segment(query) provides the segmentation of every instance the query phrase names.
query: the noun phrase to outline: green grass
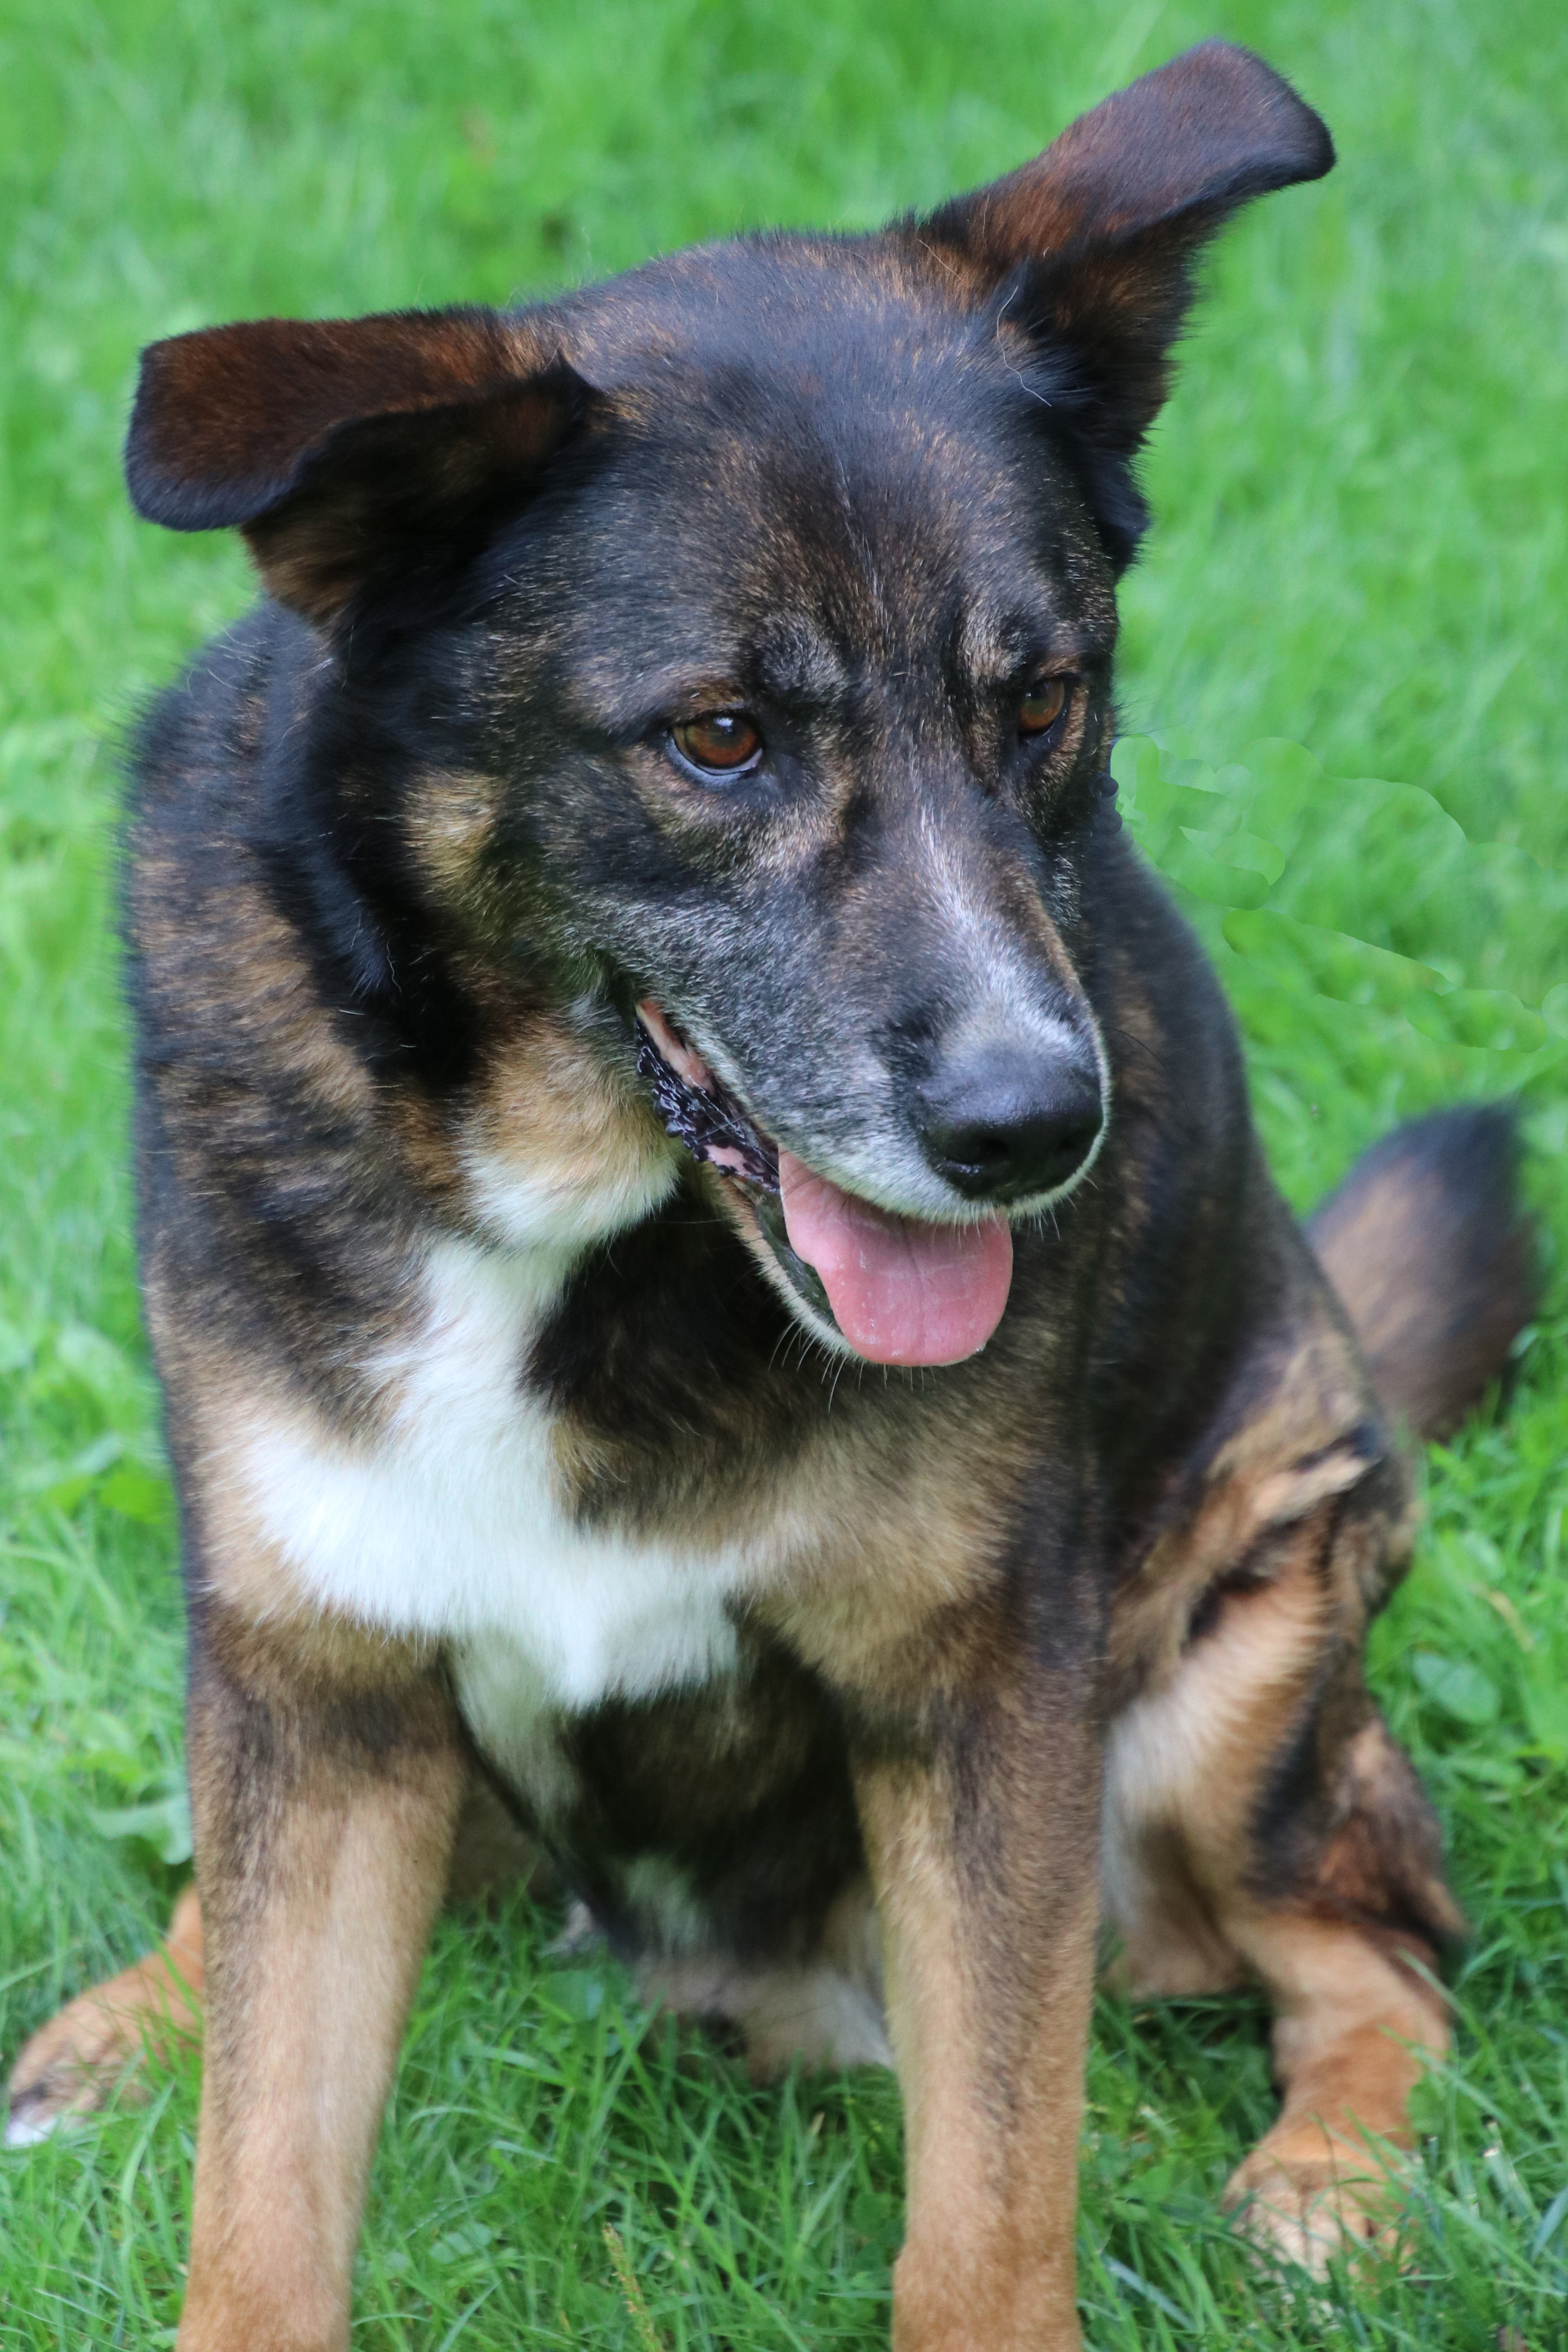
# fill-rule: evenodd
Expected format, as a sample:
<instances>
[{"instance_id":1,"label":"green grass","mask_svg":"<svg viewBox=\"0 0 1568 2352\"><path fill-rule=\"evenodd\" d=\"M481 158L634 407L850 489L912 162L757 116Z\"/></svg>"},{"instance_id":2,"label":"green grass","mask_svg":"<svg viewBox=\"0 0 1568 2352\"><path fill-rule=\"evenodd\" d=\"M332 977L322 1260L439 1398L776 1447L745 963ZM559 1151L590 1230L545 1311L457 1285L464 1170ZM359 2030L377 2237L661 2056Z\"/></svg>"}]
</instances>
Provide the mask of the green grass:
<instances>
[{"instance_id":1,"label":"green grass","mask_svg":"<svg viewBox=\"0 0 1568 2352\"><path fill-rule=\"evenodd\" d=\"M1560 646L1568 594L1568 16L1556 0L1083 5L816 0L549 7L542 0L164 5L10 0L0 16L0 2051L142 1942L180 1881L180 1633L169 1519L132 1274L123 1039L110 932L115 742L138 698L248 596L234 547L157 536L124 509L116 454L138 344L211 318L505 296L618 267L661 245L765 221L861 224L1012 165L1104 89L1213 29L1250 40L1294 75L1331 120L1344 160L1328 184L1265 204L1228 238L1149 470L1159 529L1125 595L1127 722L1222 769L1259 737L1292 737L1323 763L1279 825L1278 753L1247 754L1221 806L1290 855L1265 909L1417 960L1471 992L1418 1027L1354 958L1342 984L1305 934L1237 930L1235 890L1194 898L1247 1024L1261 1116L1286 1188L1303 1205L1396 1115L1505 1082L1525 1088L1548 1234L1568 1236L1562 1055L1496 992L1552 1011L1568 923L1568 710ZM1418 1564L1373 1641L1375 1680L1440 1804L1477 1938L1459 1971L1458 2062L1426 2095L1410 2269L1324 2290L1251 2269L1217 2217L1215 2191L1270 2110L1258 2015L1232 2003L1100 2012L1084 2165L1082 2296L1096 2347L1334 2339L1425 2351L1568 2342L1568 1332L1558 1276L1510 1407L1434 1456ZM374 2184L355 2339L368 2347L875 2346L900 2227L897 2101L878 2076L752 2093L721 2060L642 2028L615 1972L549 1960L549 1920L444 1923L423 1986ZM178 2306L195 2102L190 2069L82 2137L0 2163L0 2336L7 2346L165 2344ZM1205 874L1167 828L1161 854L1190 885ZM638 2284L647 2324L625 2301L608 2223ZM1159 825L1158 780L1135 793L1139 822ZM1370 774L1431 799L1334 782Z\"/></svg>"}]
</instances>

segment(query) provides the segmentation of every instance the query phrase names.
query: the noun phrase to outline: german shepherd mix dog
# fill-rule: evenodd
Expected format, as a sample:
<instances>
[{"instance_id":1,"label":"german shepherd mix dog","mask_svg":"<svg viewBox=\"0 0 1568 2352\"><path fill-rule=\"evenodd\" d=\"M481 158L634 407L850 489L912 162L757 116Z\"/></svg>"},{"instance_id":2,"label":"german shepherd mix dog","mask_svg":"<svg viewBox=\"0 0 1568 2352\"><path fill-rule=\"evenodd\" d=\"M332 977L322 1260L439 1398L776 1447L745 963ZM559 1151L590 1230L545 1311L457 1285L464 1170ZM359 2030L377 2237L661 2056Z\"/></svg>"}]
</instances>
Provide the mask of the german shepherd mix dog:
<instances>
[{"instance_id":1,"label":"german shepherd mix dog","mask_svg":"<svg viewBox=\"0 0 1568 2352\"><path fill-rule=\"evenodd\" d=\"M1451 1115L1393 1139L1326 1213L1317 1263L1264 1171L1231 1019L1197 950L1110 807L1114 586L1145 525L1132 461L1162 404L1202 244L1243 201L1329 170L1324 125L1255 57L1210 43L1116 95L997 184L871 236L759 236L686 253L538 308L222 326L148 352L128 446L137 510L176 530L243 529L268 595L154 710L141 748L128 887L145 1290L183 1509L196 1874L162 1952L46 2027L13 2075L14 2138L102 2098L157 2026L201 1992L206 2050L183 2352L343 2347L364 2183L411 1995L441 1895L536 1839L657 2000L738 2027L758 2068L892 2056L906 2100L910 2206L892 2323L900 2352L1075 2346L1074 2179L1097 1930L1103 1915L1134 1987L1192 1993L1258 1978L1272 1997L1282 2115L1231 2184L1265 2235L1303 2257L1382 2231L1409 2089L1447 2031L1432 1966L1460 1929L1430 1811L1363 1684L1363 1637L1407 1556L1412 1489L1395 1429L1447 1425L1500 1369L1531 1290L1500 1115Z\"/></svg>"}]
</instances>

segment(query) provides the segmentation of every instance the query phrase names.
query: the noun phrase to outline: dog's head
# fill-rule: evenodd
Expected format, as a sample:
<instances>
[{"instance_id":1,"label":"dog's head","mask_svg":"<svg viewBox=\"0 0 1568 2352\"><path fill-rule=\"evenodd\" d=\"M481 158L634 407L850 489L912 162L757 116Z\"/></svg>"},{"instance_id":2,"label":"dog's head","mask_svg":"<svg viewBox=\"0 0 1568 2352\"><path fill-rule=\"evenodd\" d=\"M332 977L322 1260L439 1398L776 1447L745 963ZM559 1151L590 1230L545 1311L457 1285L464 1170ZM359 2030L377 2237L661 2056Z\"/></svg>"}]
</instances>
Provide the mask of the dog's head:
<instances>
[{"instance_id":1,"label":"dog's head","mask_svg":"<svg viewBox=\"0 0 1568 2352\"><path fill-rule=\"evenodd\" d=\"M217 328L148 352L127 458L138 509L174 528L243 527L268 589L318 628L334 677L344 772L373 764L395 803L371 814L420 852L376 868L380 894L435 892L474 944L615 1003L665 1118L731 1181L803 1319L877 1361L947 1362L984 1344L1005 1307L1013 1222L1060 1202L1089 1167L1110 1111L1082 908L1102 846L1115 582L1144 524L1132 462L1162 401L1201 244L1243 200L1326 171L1333 152L1320 120L1247 52L1207 44L1075 122L1039 160L937 213L865 237L763 236L686 253L542 309Z\"/></svg>"}]
</instances>

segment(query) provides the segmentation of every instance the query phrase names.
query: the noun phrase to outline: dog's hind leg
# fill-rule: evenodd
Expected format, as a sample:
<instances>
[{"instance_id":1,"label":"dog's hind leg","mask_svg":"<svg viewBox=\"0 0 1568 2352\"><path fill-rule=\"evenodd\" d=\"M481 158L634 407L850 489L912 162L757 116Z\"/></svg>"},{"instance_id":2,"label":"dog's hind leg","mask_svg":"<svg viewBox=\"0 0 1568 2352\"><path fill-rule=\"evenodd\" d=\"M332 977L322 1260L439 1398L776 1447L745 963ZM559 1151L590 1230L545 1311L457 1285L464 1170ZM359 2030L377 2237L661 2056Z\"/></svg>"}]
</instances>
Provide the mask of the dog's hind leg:
<instances>
[{"instance_id":1,"label":"dog's hind leg","mask_svg":"<svg viewBox=\"0 0 1568 2352\"><path fill-rule=\"evenodd\" d=\"M1253 2236L1316 2271L1342 2246L1384 2237L1394 2208L1386 2155L1411 2143L1406 2104L1426 2057L1447 2047L1447 2009L1429 1972L1465 1923L1444 1883L1438 1831L1411 1767L1388 1733L1363 1683L1361 1648L1369 1601L1379 1598L1384 1549L1397 1538L1399 1481L1392 1465L1363 1454L1364 1432L1350 1431L1342 1443L1262 1475L1257 1464L1210 1499L1209 1524L1184 1531L1201 1574L1164 1568L1167 1640L1152 1641L1160 1612L1134 1593L1124 1612L1144 1651L1141 1674L1115 1714L1108 1741L1103 1872L1106 1911L1124 1947L1115 1972L1135 1992L1199 1992L1260 1979L1276 2010L1272 2053L1283 2101L1278 2122L1235 2175L1228 2194ZM1216 1557L1211 1538L1227 1531L1232 1549Z\"/></svg>"},{"instance_id":2,"label":"dog's hind leg","mask_svg":"<svg viewBox=\"0 0 1568 2352\"><path fill-rule=\"evenodd\" d=\"M17 2148L39 2141L63 2124L96 2112L115 2100L144 2096L146 2058L200 2038L205 1966L200 1898L193 1884L176 1900L166 1933L155 1948L126 1969L74 1998L30 2037L18 2054L9 2077L4 2145ZM544 1867L540 1852L477 1771L469 1780L455 1833L446 1898L453 1903L502 1893L521 1882L538 1894Z\"/></svg>"},{"instance_id":3,"label":"dog's hind leg","mask_svg":"<svg viewBox=\"0 0 1568 2352\"><path fill-rule=\"evenodd\" d=\"M639 1995L649 2007L664 2008L708 2027L737 2034L754 2082L781 2079L797 2063L809 2071L895 2063L886 2028L879 1931L869 1883L858 1879L832 1905L811 1948L797 1957L770 1963L714 1949L640 1962L636 1974Z\"/></svg>"},{"instance_id":4,"label":"dog's hind leg","mask_svg":"<svg viewBox=\"0 0 1568 2352\"><path fill-rule=\"evenodd\" d=\"M42 2138L67 2120L100 2109L116 2095L141 2096L142 2066L150 2053L167 2050L200 2032L199 2007L205 1974L201 1915L196 1889L191 1885L178 1897L166 1935L154 1950L111 1979L99 1984L70 2001L32 2036L18 2055L9 2080L5 2145L19 2147Z\"/></svg>"}]
</instances>

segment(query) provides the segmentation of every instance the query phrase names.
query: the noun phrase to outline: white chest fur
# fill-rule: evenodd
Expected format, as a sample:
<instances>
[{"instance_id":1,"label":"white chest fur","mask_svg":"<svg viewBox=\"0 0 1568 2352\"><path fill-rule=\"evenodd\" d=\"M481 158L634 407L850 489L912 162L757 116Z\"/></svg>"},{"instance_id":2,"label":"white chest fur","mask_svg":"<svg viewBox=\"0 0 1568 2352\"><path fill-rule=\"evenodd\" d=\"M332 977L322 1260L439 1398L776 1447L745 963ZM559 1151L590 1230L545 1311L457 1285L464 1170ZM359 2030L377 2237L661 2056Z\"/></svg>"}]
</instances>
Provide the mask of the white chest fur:
<instances>
[{"instance_id":1,"label":"white chest fur","mask_svg":"<svg viewBox=\"0 0 1568 2352\"><path fill-rule=\"evenodd\" d=\"M707 1679L733 1666L737 1643L724 1602L750 1580L744 1551L664 1548L579 1526L564 1505L551 1451L549 1414L524 1382L530 1339L560 1296L574 1249L507 1247L447 1238L433 1245L422 1268L423 1306L405 1342L378 1355L371 1370L391 1402L381 1430L360 1444L273 1425L250 1441L246 1481L267 1533L306 1589L325 1606L392 1633L423 1633L450 1642L465 1706L483 1744L502 1758L548 1712L582 1709L611 1696L640 1696Z\"/></svg>"}]
</instances>

